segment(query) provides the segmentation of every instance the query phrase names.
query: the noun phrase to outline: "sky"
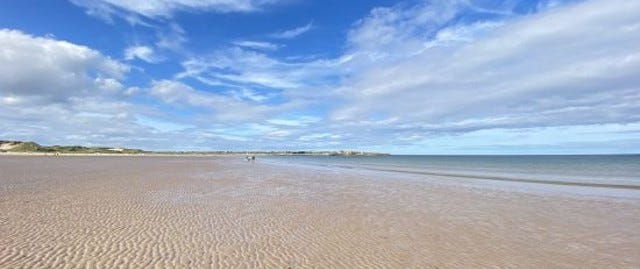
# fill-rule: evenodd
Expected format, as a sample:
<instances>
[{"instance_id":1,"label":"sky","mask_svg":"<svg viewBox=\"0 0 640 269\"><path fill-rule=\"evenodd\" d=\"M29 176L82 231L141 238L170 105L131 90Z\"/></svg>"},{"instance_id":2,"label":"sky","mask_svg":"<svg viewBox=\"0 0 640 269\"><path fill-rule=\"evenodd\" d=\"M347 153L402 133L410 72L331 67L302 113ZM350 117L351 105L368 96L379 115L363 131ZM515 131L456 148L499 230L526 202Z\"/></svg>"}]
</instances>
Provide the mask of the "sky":
<instances>
[{"instance_id":1,"label":"sky","mask_svg":"<svg viewBox=\"0 0 640 269\"><path fill-rule=\"evenodd\" d=\"M34 141L46 145L116 146L152 150L360 150L407 154L588 154L640 152L640 1L614 0L561 1L415 0L404 1L272 0L26 0L0 2L0 139Z\"/></svg>"}]
</instances>

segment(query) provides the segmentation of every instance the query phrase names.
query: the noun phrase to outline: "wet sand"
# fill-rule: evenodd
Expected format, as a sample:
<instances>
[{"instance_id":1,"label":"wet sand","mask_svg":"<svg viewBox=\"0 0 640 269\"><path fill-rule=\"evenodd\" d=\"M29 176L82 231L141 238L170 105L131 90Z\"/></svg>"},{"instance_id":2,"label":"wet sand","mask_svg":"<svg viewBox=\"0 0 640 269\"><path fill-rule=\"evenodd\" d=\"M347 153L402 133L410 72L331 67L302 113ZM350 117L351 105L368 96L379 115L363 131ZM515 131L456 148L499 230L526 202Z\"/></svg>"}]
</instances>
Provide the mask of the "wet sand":
<instances>
[{"instance_id":1,"label":"wet sand","mask_svg":"<svg viewBox=\"0 0 640 269\"><path fill-rule=\"evenodd\" d=\"M0 268L640 268L640 190L637 196L622 198L593 195L574 195L557 192L531 192L458 183L428 175L402 175L394 173L301 167L247 162L237 157L89 157L0 156ZM577 186L562 186L569 188L589 188Z\"/></svg>"}]
</instances>

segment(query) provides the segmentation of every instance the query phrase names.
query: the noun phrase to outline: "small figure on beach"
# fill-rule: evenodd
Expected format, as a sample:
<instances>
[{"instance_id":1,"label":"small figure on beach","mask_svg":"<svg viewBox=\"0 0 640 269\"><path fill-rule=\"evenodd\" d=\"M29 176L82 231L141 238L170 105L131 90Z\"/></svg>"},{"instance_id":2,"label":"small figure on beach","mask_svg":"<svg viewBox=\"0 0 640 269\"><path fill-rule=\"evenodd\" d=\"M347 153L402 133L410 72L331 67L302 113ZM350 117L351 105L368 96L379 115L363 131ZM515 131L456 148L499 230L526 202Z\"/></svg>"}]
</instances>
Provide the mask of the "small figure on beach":
<instances>
[{"instance_id":1,"label":"small figure on beach","mask_svg":"<svg viewBox=\"0 0 640 269\"><path fill-rule=\"evenodd\" d=\"M246 157L245 157L248 162L254 162L256 158L255 157L253 154L252 156L246 155Z\"/></svg>"}]
</instances>

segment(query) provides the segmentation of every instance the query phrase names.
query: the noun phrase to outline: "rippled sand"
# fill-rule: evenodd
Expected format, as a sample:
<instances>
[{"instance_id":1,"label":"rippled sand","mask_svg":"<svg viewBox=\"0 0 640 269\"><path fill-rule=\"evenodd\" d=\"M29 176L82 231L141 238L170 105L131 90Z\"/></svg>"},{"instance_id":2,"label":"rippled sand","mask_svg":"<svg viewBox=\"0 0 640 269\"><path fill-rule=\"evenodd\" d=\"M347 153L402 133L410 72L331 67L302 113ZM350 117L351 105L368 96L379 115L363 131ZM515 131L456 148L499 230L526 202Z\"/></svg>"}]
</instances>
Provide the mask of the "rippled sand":
<instances>
[{"instance_id":1,"label":"rippled sand","mask_svg":"<svg viewBox=\"0 0 640 269\"><path fill-rule=\"evenodd\" d=\"M0 268L386 268L640 268L640 199L619 199L585 195L543 194L452 184L440 184L426 176L402 176L388 173L285 167L257 162L251 165L236 157L205 158L169 157L23 157L0 156Z\"/></svg>"}]
</instances>

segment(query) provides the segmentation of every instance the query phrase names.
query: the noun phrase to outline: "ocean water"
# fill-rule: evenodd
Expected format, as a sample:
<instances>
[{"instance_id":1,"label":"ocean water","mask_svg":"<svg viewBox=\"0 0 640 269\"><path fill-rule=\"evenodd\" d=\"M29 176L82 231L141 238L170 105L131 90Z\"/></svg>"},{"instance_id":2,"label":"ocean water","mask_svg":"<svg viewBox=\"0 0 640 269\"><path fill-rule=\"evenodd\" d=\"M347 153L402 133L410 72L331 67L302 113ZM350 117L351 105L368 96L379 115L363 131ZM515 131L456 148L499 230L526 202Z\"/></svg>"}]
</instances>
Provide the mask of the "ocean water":
<instances>
[{"instance_id":1,"label":"ocean water","mask_svg":"<svg viewBox=\"0 0 640 269\"><path fill-rule=\"evenodd\" d=\"M269 162L340 168L375 170L391 172L436 175L506 181L518 181L534 183L548 183L555 184L640 189L640 155L500 155L490 156L486 155L460 156L404 155L392 155L386 156L270 156L261 158Z\"/></svg>"}]
</instances>

